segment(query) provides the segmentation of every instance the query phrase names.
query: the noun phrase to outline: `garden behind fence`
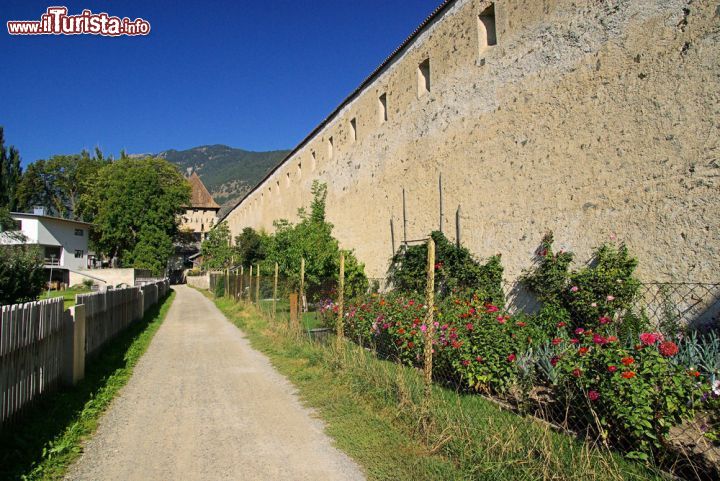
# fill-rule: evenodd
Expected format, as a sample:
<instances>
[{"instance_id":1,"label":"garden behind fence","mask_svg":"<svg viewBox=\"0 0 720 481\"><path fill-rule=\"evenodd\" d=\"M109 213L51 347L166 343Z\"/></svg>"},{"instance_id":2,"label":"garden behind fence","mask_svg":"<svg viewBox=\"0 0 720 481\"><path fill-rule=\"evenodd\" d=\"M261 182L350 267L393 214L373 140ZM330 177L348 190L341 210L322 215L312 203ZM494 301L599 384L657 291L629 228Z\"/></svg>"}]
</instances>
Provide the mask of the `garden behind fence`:
<instances>
[{"instance_id":1,"label":"garden behind fence","mask_svg":"<svg viewBox=\"0 0 720 481\"><path fill-rule=\"evenodd\" d=\"M508 308L472 298L439 299L435 282L434 247L429 250L425 293L394 294L386 279L370 279L367 293L350 296L343 284L344 276L314 281L301 277L260 266L244 267L209 274L210 292L253 305L274 324L305 334L311 341L343 353L344 365L362 366L363 376L397 396L399 413L411 417L433 451L463 448L463 461L477 466L476 475L504 479L569 479L586 470L602 473L601 479L659 479L669 472L682 479L720 479L720 419L718 412L720 389L720 338L717 334L717 318L720 307L720 283L641 283L626 318L642 318L657 329L635 337L607 335L608 330L572 329L561 322L551 327L552 335L535 325L541 317L528 317L514 304ZM506 300L518 296L516 287L505 285ZM530 463L527 459L541 459L542 463ZM609 326L621 320L607 319ZM687 326L707 326L693 330Z\"/></svg>"}]
</instances>

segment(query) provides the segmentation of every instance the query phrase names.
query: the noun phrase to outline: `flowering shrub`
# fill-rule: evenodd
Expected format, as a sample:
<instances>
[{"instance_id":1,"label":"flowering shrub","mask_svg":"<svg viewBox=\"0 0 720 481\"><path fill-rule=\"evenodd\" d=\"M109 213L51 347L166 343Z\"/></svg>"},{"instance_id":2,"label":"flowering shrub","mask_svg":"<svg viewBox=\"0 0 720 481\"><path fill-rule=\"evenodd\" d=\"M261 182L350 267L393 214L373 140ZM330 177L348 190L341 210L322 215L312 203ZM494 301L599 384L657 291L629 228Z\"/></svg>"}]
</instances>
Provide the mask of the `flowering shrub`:
<instances>
[{"instance_id":1,"label":"flowering shrub","mask_svg":"<svg viewBox=\"0 0 720 481\"><path fill-rule=\"evenodd\" d=\"M613 323L619 325L619 333L623 336L636 334L646 328L646 321L633 313L631 307L638 294L639 282L633 275L638 261L630 255L626 246L603 245L595 252L591 265L574 271L569 270L574 254L562 251L552 253L553 235L550 233L545 236L537 253L539 259L535 268L525 272L520 281L546 306L551 306L559 315L569 318L573 327L595 328L599 326Z\"/></svg>"},{"instance_id":2,"label":"flowering shrub","mask_svg":"<svg viewBox=\"0 0 720 481\"><path fill-rule=\"evenodd\" d=\"M593 426L604 436L613 439L631 439L637 442L636 448L638 456L643 457L639 452L648 452L660 447L666 440L670 427L690 417L703 394L703 381L697 371L675 363L672 358L678 353L678 346L672 341L664 341L658 333L641 333L637 343L626 345L615 336L604 336L589 329L577 335L579 342L566 349L559 357L557 365L564 382L558 384L558 397L566 400L572 419L577 423Z\"/></svg>"}]
</instances>

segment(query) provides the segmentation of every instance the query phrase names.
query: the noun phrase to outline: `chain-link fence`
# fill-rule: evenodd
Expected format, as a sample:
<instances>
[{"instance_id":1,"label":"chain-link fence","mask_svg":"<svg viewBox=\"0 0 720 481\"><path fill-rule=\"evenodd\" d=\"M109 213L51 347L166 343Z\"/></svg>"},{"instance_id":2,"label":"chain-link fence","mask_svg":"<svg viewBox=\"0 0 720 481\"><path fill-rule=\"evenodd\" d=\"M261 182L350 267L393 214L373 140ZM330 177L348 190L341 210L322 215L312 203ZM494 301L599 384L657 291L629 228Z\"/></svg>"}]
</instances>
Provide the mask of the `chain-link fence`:
<instances>
[{"instance_id":1,"label":"chain-link fence","mask_svg":"<svg viewBox=\"0 0 720 481\"><path fill-rule=\"evenodd\" d=\"M432 266L428 270L426 294L395 292L385 279L368 279L368 293L348 299L341 277L311 282L301 276L255 266L210 275L210 288L215 294L254 304L261 313L278 324L306 332L308 337L342 353L344 368L357 370L379 389L388 389L398 399L399 411L414 418L431 450L461 452L462 462L472 464L476 476L497 479L574 479L586 472L600 473L600 479L646 479L664 476L663 471L684 479L718 479L720 473L720 340L717 331L720 302L720 284L647 283L640 286L631 310L633 317L645 320L645 332L624 331L622 319L607 320L608 324L594 329L576 328L532 312L538 305L519 301L524 295L514 287L505 290L514 310L470 296L437 296Z\"/></svg>"}]
</instances>

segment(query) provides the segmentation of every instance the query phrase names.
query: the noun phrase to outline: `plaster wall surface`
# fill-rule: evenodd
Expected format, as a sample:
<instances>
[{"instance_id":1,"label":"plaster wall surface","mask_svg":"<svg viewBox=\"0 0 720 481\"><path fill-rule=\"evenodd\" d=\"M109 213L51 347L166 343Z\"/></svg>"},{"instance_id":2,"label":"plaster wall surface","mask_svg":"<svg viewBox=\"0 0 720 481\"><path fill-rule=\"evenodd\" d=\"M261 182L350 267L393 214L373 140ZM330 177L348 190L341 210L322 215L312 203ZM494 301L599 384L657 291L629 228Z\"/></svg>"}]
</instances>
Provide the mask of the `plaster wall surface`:
<instances>
[{"instance_id":1,"label":"plaster wall surface","mask_svg":"<svg viewBox=\"0 0 720 481\"><path fill-rule=\"evenodd\" d=\"M458 0L436 18L359 93L226 216L234 237L246 226L272 231L272 221L281 218L296 220L296 209L310 204L313 179L328 183L327 216L342 247L354 249L370 277L384 277L391 254L390 219L395 221L395 248L402 238L402 188L406 189L409 239L423 238L439 227L438 175L443 176L445 216L443 230L453 240L455 236L455 209L461 205L462 243L480 258L501 252L507 280L513 280L528 266L545 231L553 230L559 246L576 252L579 263L589 260L592 250L604 241L623 240L640 260L638 275L645 281L717 281L720 244L720 133L720 9L717 2L677 0L532 1L500 0L494 2L497 46L483 46L484 31L479 16L492 2L477 0ZM430 59L430 92L419 92L418 66ZM380 98L386 95L387 121L383 120Z\"/></svg>"}]
</instances>

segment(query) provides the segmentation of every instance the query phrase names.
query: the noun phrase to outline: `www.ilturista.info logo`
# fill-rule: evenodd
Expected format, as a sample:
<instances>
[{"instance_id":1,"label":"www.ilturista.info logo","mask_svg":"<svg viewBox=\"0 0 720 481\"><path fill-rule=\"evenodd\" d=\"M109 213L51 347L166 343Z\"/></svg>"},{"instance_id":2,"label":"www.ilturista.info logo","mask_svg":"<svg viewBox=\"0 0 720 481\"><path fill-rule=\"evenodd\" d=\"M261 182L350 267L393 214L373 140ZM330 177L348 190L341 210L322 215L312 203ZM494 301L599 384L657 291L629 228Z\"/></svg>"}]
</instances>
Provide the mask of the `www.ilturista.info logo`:
<instances>
[{"instance_id":1,"label":"www.ilturista.info logo","mask_svg":"<svg viewBox=\"0 0 720 481\"><path fill-rule=\"evenodd\" d=\"M7 21L8 33L12 35L69 35L86 34L108 36L117 36L126 35L130 36L141 35L148 35L150 31L150 23L142 18L131 20L127 17L121 18L103 13L94 14L88 9L83 10L80 15L68 15L67 7L56 6L48 8L39 21Z\"/></svg>"}]
</instances>

